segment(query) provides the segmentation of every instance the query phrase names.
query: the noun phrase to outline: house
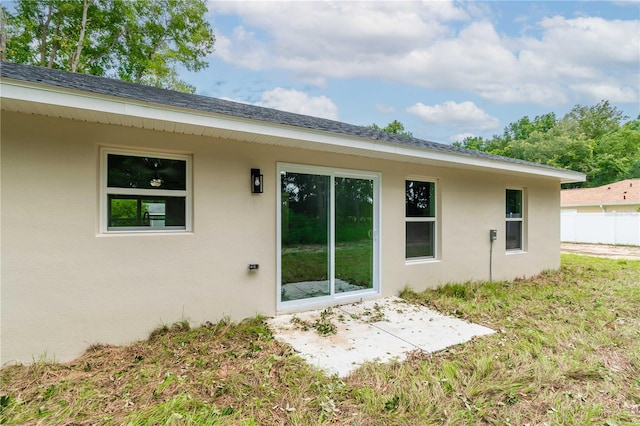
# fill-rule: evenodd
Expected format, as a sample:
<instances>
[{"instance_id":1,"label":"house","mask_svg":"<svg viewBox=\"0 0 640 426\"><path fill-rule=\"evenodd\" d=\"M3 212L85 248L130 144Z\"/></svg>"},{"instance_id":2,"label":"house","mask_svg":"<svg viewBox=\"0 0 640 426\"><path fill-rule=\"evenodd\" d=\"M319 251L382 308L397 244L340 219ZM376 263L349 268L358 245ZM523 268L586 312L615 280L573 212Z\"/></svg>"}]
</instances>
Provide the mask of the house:
<instances>
[{"instance_id":1,"label":"house","mask_svg":"<svg viewBox=\"0 0 640 426\"><path fill-rule=\"evenodd\" d=\"M157 326L186 318L195 324L227 317L237 320L258 314L269 315L397 294L407 285L419 291L446 283L530 276L560 265L560 183L584 181L581 173L481 153L338 122L87 75L7 63L1 63L2 266L1 280L2 362L29 362L42 356L62 361L78 356L92 343L119 344L146 337Z\"/></svg>"},{"instance_id":2,"label":"house","mask_svg":"<svg viewBox=\"0 0 640 426\"><path fill-rule=\"evenodd\" d=\"M561 209L563 213L567 212L582 213L621 212L640 212L640 178L634 179L628 179L593 188L566 189L561 191Z\"/></svg>"},{"instance_id":3,"label":"house","mask_svg":"<svg viewBox=\"0 0 640 426\"><path fill-rule=\"evenodd\" d=\"M640 178L622 180L621 181L594 188L569 189L561 191L561 241L567 242L624 245L640 245Z\"/></svg>"}]
</instances>

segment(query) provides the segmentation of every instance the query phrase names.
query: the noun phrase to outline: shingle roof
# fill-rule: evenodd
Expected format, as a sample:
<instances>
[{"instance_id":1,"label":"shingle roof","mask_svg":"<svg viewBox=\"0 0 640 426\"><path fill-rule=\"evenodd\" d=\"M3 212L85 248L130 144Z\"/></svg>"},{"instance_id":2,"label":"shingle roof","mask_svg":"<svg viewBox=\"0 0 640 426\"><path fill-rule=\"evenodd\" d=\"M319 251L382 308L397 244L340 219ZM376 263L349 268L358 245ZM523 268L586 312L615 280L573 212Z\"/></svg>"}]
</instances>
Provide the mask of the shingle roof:
<instances>
[{"instance_id":1,"label":"shingle roof","mask_svg":"<svg viewBox=\"0 0 640 426\"><path fill-rule=\"evenodd\" d=\"M638 179L629 179L594 188L567 189L561 191L561 206L580 205L590 205L629 204L640 204L640 178Z\"/></svg>"},{"instance_id":2,"label":"shingle roof","mask_svg":"<svg viewBox=\"0 0 640 426\"><path fill-rule=\"evenodd\" d=\"M314 130L329 132L335 134L362 138L418 148L492 160L538 167L553 170L562 170L553 167L461 148L450 145L379 131L363 126L354 125L327 119L293 113L236 102L152 87L103 77L6 62L0 62L0 77L36 83L58 87L152 103L198 111L213 113Z\"/></svg>"}]
</instances>

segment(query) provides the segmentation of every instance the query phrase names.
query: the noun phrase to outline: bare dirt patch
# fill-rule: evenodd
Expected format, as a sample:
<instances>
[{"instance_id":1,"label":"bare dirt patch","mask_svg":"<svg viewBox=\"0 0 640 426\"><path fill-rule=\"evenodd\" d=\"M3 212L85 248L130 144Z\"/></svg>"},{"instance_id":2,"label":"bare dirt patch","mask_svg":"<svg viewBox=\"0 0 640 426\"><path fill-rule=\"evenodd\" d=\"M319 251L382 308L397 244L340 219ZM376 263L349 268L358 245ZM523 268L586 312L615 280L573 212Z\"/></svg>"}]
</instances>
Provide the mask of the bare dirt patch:
<instances>
[{"instance_id":1,"label":"bare dirt patch","mask_svg":"<svg viewBox=\"0 0 640 426\"><path fill-rule=\"evenodd\" d=\"M622 246L598 244L570 243L561 243L561 251L565 253L570 253L618 259L640 260L640 247L636 246Z\"/></svg>"}]
</instances>

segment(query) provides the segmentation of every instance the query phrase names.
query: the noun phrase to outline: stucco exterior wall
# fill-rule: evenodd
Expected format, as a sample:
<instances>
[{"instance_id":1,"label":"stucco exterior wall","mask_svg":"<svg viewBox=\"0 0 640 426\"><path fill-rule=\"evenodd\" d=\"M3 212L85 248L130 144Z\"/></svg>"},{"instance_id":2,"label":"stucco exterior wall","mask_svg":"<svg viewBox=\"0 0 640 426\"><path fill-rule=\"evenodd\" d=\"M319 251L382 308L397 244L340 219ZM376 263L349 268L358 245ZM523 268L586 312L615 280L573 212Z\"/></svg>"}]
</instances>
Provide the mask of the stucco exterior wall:
<instances>
[{"instance_id":1,"label":"stucco exterior wall","mask_svg":"<svg viewBox=\"0 0 640 426\"><path fill-rule=\"evenodd\" d=\"M364 158L241 142L2 112L2 213L1 362L28 362L41 356L65 361L79 355L92 343L120 344L146 337L157 326L186 318L195 325L227 316L236 321L257 314L276 315L276 227L278 178L276 168L279 162L381 172L381 295L397 295L407 284L419 291L446 283L489 279L489 229L498 229L498 238L493 247L493 279L512 279L559 267L560 236L559 183L551 179L518 177ZM193 233L106 235L99 232L99 170L101 146L187 154L193 157ZM435 178L438 194L438 259L419 262L404 261L404 202L405 178ZM505 253L505 188L525 190L525 250L520 253ZM254 195L249 192L249 169L259 167L264 175L264 194ZM260 263L259 271L248 272L248 263Z\"/></svg>"}]
</instances>

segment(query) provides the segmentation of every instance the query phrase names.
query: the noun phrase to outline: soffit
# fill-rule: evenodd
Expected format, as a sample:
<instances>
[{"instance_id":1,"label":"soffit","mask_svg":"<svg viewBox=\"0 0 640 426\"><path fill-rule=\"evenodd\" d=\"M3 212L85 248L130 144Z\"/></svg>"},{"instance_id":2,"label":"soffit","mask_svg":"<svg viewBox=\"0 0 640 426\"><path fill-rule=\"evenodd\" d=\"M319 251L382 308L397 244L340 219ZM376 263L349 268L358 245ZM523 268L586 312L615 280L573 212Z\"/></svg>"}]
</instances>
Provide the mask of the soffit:
<instances>
[{"instance_id":1,"label":"soffit","mask_svg":"<svg viewBox=\"0 0 640 426\"><path fill-rule=\"evenodd\" d=\"M2 79L2 110L82 121L191 135L234 140L382 159L464 169L473 169L487 172L514 175L533 175L537 177L572 182L585 180L583 174L566 170L528 164L521 164L482 157L442 152L368 139L241 118L129 100L111 96L88 94L68 89L40 87L36 84L20 82L16 84Z\"/></svg>"}]
</instances>

